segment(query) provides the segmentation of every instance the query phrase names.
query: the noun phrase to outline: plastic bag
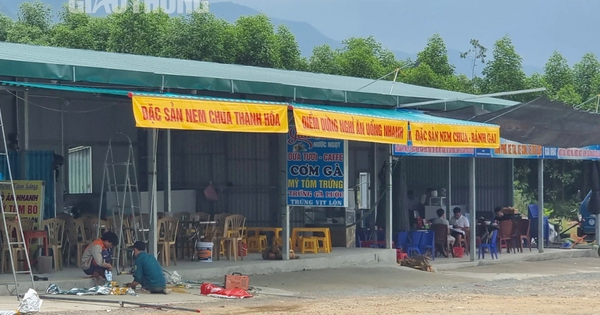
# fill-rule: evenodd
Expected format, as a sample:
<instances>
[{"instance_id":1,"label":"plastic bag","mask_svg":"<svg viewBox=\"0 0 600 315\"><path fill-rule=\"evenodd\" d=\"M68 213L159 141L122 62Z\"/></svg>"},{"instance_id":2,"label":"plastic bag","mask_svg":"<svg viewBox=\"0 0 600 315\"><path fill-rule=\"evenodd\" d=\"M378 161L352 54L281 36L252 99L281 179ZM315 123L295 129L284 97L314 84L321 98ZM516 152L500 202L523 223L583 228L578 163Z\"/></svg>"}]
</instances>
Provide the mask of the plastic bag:
<instances>
[{"instance_id":1,"label":"plastic bag","mask_svg":"<svg viewBox=\"0 0 600 315\"><path fill-rule=\"evenodd\" d=\"M200 289L201 294L214 297L226 298L235 299L240 299L249 298L253 296L246 291L238 288L234 289L225 289L222 287L209 283L203 283Z\"/></svg>"},{"instance_id":2,"label":"plastic bag","mask_svg":"<svg viewBox=\"0 0 600 315\"><path fill-rule=\"evenodd\" d=\"M205 188L204 193L207 200L212 201L218 201L219 199L216 191L212 184L212 182L210 185Z\"/></svg>"},{"instance_id":3,"label":"plastic bag","mask_svg":"<svg viewBox=\"0 0 600 315\"><path fill-rule=\"evenodd\" d=\"M43 301L39 297L38 293L34 289L29 289L27 293L24 296L19 306L16 310L8 311L0 311L0 315L7 315L28 314L33 314L39 312Z\"/></svg>"}]
</instances>

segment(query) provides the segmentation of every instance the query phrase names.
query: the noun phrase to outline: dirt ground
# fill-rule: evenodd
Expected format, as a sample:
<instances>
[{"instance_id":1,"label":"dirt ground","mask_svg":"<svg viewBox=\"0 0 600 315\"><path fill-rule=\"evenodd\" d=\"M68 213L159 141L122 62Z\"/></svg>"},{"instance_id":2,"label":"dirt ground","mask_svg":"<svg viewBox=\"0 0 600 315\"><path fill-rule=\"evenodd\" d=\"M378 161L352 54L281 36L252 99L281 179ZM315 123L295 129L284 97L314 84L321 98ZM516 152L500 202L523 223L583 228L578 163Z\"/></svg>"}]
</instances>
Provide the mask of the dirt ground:
<instances>
[{"instance_id":1,"label":"dirt ground","mask_svg":"<svg viewBox=\"0 0 600 315\"><path fill-rule=\"evenodd\" d=\"M514 264L475 267L437 273L431 273L394 267L354 268L309 271L275 275L253 276L250 283L263 289L257 296L246 300L226 300L216 299L201 303L177 303L172 306L199 308L202 314L301 314L305 315L328 314L438 314L446 312L461 314L531 314L547 313L566 314L595 314L600 307L600 258L581 258L539 262L525 262ZM127 308L110 310L110 314L192 314L187 312ZM106 310L95 312L85 312L89 315L106 314ZM76 314L71 312L55 312L54 314Z\"/></svg>"}]
</instances>

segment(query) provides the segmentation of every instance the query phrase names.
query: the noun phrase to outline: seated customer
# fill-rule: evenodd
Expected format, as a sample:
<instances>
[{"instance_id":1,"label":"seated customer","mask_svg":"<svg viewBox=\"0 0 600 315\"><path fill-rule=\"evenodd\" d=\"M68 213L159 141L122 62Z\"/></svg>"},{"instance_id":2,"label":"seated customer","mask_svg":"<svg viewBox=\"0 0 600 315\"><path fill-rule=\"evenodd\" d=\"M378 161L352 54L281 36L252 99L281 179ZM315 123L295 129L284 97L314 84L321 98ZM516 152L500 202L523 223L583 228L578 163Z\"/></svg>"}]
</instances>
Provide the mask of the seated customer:
<instances>
[{"instance_id":1,"label":"seated customer","mask_svg":"<svg viewBox=\"0 0 600 315\"><path fill-rule=\"evenodd\" d=\"M448 239L450 242L454 242L454 237L450 235L450 228L449 221L444 218L445 216L445 210L440 208L441 209L436 210L436 213L438 217L430 221L432 225L433 224L439 224L446 225L448 228Z\"/></svg>"},{"instance_id":2,"label":"seated customer","mask_svg":"<svg viewBox=\"0 0 600 315\"><path fill-rule=\"evenodd\" d=\"M461 210L458 206L453 209L454 216L450 219L450 224L453 228L452 232L451 230L451 235L456 238L460 236L464 236L465 234L464 230L465 228L469 228L470 226L469 222L467 218L461 214Z\"/></svg>"},{"instance_id":3,"label":"seated customer","mask_svg":"<svg viewBox=\"0 0 600 315\"><path fill-rule=\"evenodd\" d=\"M496 216L495 216L494 220L498 222L509 220L513 219L512 218L512 215L503 214L502 207L496 207L494 211Z\"/></svg>"},{"instance_id":4,"label":"seated customer","mask_svg":"<svg viewBox=\"0 0 600 315\"><path fill-rule=\"evenodd\" d=\"M158 293L167 294L171 291L166 288L166 283L162 268L155 257L149 254L145 250L145 243L141 241L137 241L134 245L135 269L133 274L134 280L129 286L134 290L140 283L143 290L147 290L151 293Z\"/></svg>"},{"instance_id":5,"label":"seated customer","mask_svg":"<svg viewBox=\"0 0 600 315\"><path fill-rule=\"evenodd\" d=\"M113 267L111 263L112 261L112 247L118 243L118 236L112 232L106 232L101 238L95 240L84 250L81 261L81 267L85 274L89 275L93 278L97 279L101 278L105 278L105 270L112 271Z\"/></svg>"}]
</instances>

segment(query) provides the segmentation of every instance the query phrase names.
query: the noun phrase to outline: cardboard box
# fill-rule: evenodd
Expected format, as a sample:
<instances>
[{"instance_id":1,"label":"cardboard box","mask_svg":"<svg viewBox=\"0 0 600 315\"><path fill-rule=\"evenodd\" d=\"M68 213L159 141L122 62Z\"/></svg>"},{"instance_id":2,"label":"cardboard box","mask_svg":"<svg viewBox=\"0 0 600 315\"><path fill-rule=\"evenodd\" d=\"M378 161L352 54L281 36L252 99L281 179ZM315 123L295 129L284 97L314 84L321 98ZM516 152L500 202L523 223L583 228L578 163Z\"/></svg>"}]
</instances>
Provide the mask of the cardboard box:
<instances>
[{"instance_id":1,"label":"cardboard box","mask_svg":"<svg viewBox=\"0 0 600 315\"><path fill-rule=\"evenodd\" d=\"M240 288L244 290L248 290L249 286L249 277L245 276L240 273L233 273L233 274L225 276L225 289L231 289Z\"/></svg>"}]
</instances>

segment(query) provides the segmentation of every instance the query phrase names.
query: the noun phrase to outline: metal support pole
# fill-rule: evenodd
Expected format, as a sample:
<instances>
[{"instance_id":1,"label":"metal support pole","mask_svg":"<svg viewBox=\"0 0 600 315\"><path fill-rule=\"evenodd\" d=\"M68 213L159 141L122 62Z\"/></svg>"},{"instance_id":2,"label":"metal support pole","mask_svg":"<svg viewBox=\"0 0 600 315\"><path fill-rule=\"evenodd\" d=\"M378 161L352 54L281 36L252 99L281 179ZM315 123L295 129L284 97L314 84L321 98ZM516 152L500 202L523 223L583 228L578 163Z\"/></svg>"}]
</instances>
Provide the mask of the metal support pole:
<instances>
[{"instance_id":1,"label":"metal support pole","mask_svg":"<svg viewBox=\"0 0 600 315\"><path fill-rule=\"evenodd\" d=\"M393 224L392 226L393 218L393 197L392 193L393 179L393 168L392 170L393 162L393 149L392 145L389 145L389 152L387 174L387 182L388 180L387 187L388 187L387 191L388 201L386 217L386 248L391 250L393 239Z\"/></svg>"},{"instance_id":2,"label":"metal support pole","mask_svg":"<svg viewBox=\"0 0 600 315\"><path fill-rule=\"evenodd\" d=\"M26 151L30 150L29 149L29 100L28 93L26 90L23 94L24 117L23 132L23 149Z\"/></svg>"},{"instance_id":3,"label":"metal support pole","mask_svg":"<svg viewBox=\"0 0 600 315\"><path fill-rule=\"evenodd\" d=\"M289 241L291 232L290 227L290 215L291 207L287 205L286 204L283 223L282 248L282 252L283 250L282 256L283 260L290 260L290 251L291 247L290 240Z\"/></svg>"},{"instance_id":4,"label":"metal support pole","mask_svg":"<svg viewBox=\"0 0 600 315\"><path fill-rule=\"evenodd\" d=\"M448 219L451 217L451 213L452 209L451 210L452 204L452 159L450 156L448 159L448 184L447 197L447 201L446 218Z\"/></svg>"},{"instance_id":5,"label":"metal support pole","mask_svg":"<svg viewBox=\"0 0 600 315\"><path fill-rule=\"evenodd\" d=\"M164 191L164 209L165 213L171 213L172 209L172 174L171 151L171 130L167 128L165 138L165 157L166 167Z\"/></svg>"},{"instance_id":6,"label":"metal support pole","mask_svg":"<svg viewBox=\"0 0 600 315\"><path fill-rule=\"evenodd\" d=\"M282 260L290 260L290 249L294 249L290 243L290 236L291 232L290 227L290 213L291 209L288 204L287 195L288 195L287 188L287 176L288 178L287 163L288 159L287 154L288 146L287 141L288 135L284 134L279 137L280 166L281 192L281 198L282 230Z\"/></svg>"},{"instance_id":7,"label":"metal support pole","mask_svg":"<svg viewBox=\"0 0 600 315\"><path fill-rule=\"evenodd\" d=\"M475 170L476 172L475 158L469 158L468 172L469 178L469 206L470 240L470 252L470 261L475 261L476 245L476 183Z\"/></svg>"},{"instance_id":8,"label":"metal support pole","mask_svg":"<svg viewBox=\"0 0 600 315\"><path fill-rule=\"evenodd\" d=\"M369 223L369 227L371 231L371 239L376 241L380 241L377 236L377 227L378 207L379 191L378 172L377 174L378 168L378 151L377 144L373 143L373 170L371 182L372 184L371 201L370 199L371 204L375 202L374 206L374 210L372 218Z\"/></svg>"},{"instance_id":9,"label":"metal support pole","mask_svg":"<svg viewBox=\"0 0 600 315\"><path fill-rule=\"evenodd\" d=\"M151 255L157 257L158 253L157 242L157 215L158 211L157 200L157 187L156 189L157 181L156 177L157 171L157 165L156 161L157 153L157 144L158 140L157 129L149 129L148 146L148 150L149 178L148 185L150 212L149 242L148 251Z\"/></svg>"},{"instance_id":10,"label":"metal support pole","mask_svg":"<svg viewBox=\"0 0 600 315\"><path fill-rule=\"evenodd\" d=\"M538 250L540 254L544 252L544 193L544 160L539 158L538 163Z\"/></svg>"}]
</instances>

